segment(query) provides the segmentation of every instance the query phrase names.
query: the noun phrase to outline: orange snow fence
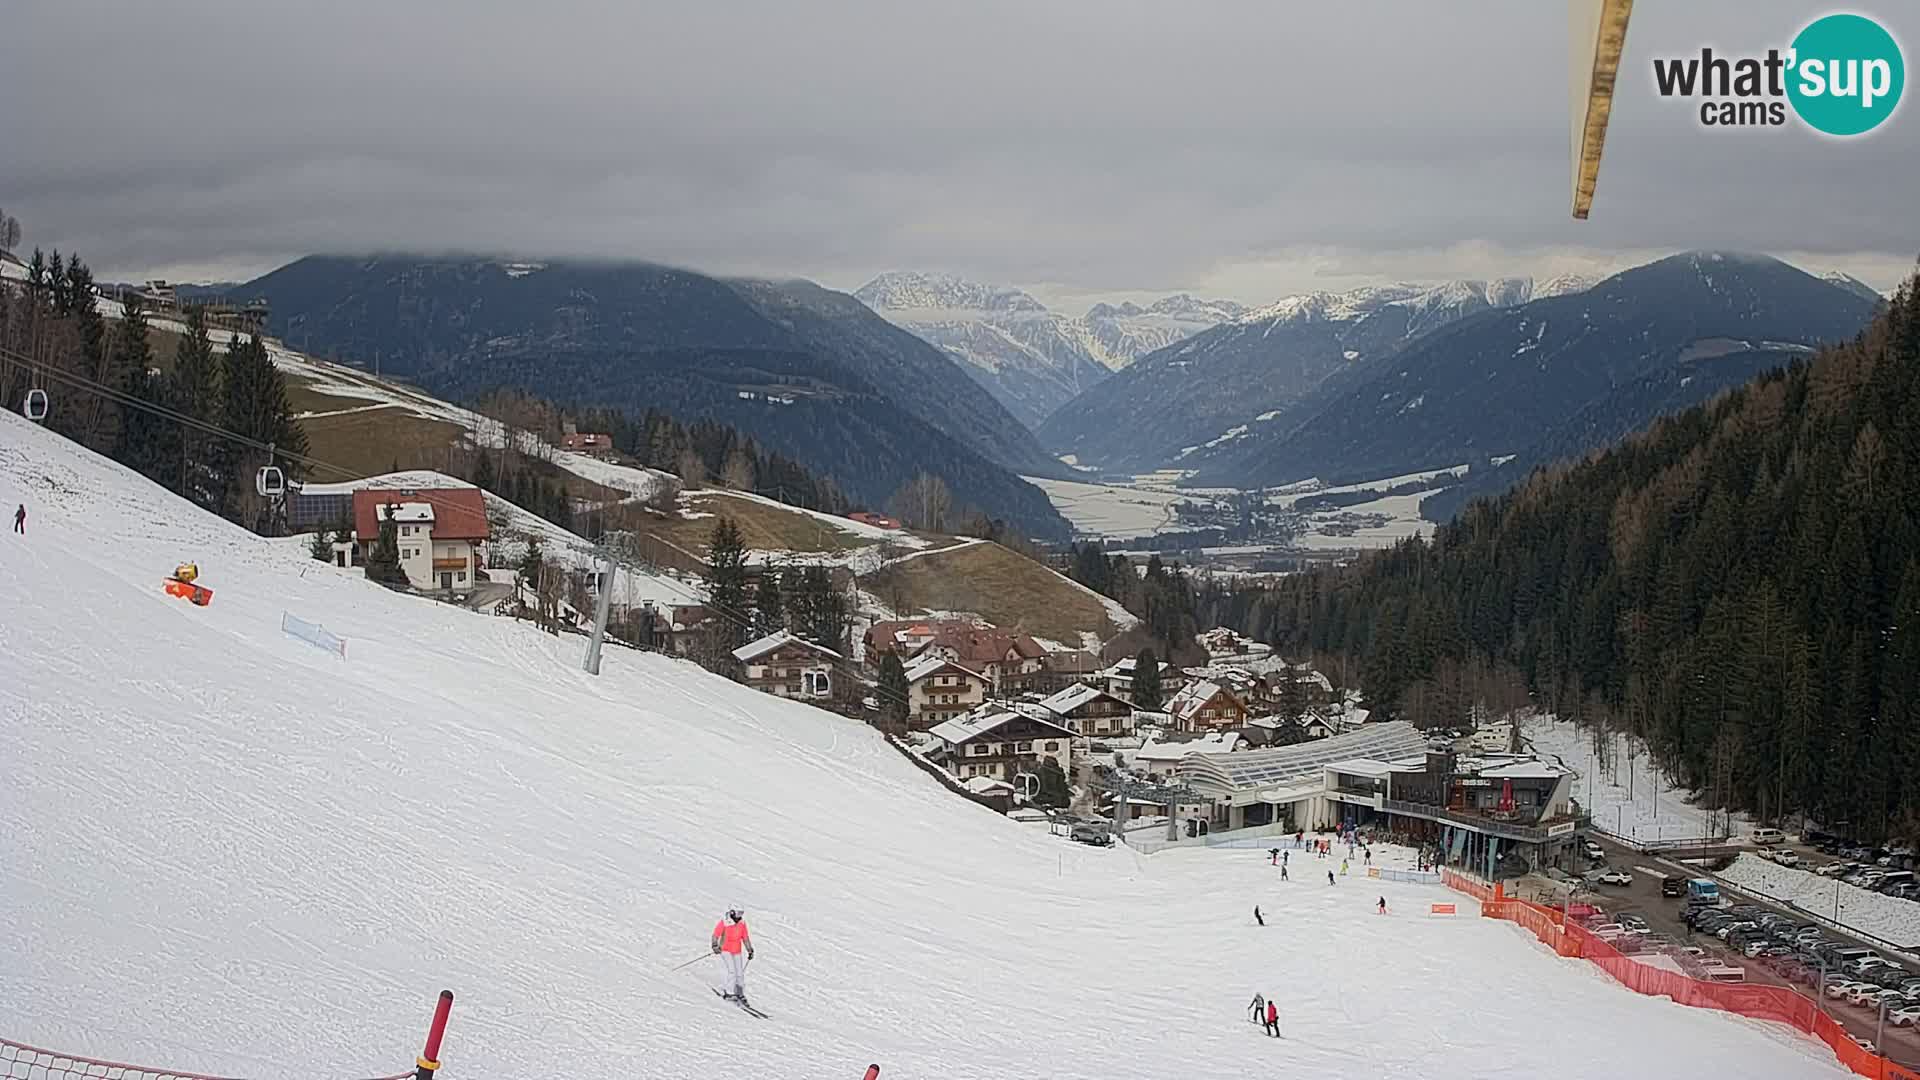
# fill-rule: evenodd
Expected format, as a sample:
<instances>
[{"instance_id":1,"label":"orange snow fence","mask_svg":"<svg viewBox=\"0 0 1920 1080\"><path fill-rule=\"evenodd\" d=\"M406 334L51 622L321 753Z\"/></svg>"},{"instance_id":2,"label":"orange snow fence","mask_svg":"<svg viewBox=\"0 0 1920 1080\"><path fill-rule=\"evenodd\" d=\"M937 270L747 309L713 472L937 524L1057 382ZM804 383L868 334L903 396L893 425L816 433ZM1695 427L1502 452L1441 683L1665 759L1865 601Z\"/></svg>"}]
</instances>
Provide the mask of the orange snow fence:
<instances>
[{"instance_id":1,"label":"orange snow fence","mask_svg":"<svg viewBox=\"0 0 1920 1080\"><path fill-rule=\"evenodd\" d=\"M1840 1062L1858 1075L1880 1080L1920 1080L1920 1074L1855 1044L1844 1026L1820 1009L1814 998L1780 986L1711 982L1638 962L1575 923L1567 923L1562 912L1519 899L1505 897L1503 888L1452 870L1442 870L1443 881L1450 887L1481 899L1483 916L1521 924L1560 956L1585 959L1634 992L1666 997L1682 1005L1732 1012L1739 1015L1786 1024L1829 1045Z\"/></svg>"}]
</instances>

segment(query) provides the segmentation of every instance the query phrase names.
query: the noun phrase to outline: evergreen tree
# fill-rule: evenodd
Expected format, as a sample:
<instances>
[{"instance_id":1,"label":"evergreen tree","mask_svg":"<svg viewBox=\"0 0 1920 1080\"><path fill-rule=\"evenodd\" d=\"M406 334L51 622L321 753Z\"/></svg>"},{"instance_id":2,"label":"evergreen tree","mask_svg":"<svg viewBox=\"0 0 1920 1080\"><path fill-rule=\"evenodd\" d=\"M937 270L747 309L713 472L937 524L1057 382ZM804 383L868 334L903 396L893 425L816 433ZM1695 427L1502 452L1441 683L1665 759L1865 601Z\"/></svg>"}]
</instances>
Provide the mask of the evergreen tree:
<instances>
[{"instance_id":1,"label":"evergreen tree","mask_svg":"<svg viewBox=\"0 0 1920 1080\"><path fill-rule=\"evenodd\" d=\"M473 474L472 483L483 490L493 491L496 479L492 453L484 448L477 453Z\"/></svg>"},{"instance_id":2,"label":"evergreen tree","mask_svg":"<svg viewBox=\"0 0 1920 1080\"><path fill-rule=\"evenodd\" d=\"M808 619L801 626L801 634L815 643L837 651L844 651L844 639L848 623L848 608L845 596L834 588L826 567L816 564L807 567L802 578L802 590L807 597Z\"/></svg>"},{"instance_id":3,"label":"evergreen tree","mask_svg":"<svg viewBox=\"0 0 1920 1080\"><path fill-rule=\"evenodd\" d=\"M410 582L400 563L397 525L392 518L399 507L390 503L385 514L379 524L377 537L364 565L367 579L392 587L401 588L409 586Z\"/></svg>"},{"instance_id":4,"label":"evergreen tree","mask_svg":"<svg viewBox=\"0 0 1920 1080\"><path fill-rule=\"evenodd\" d=\"M175 354L172 397L177 411L202 423L213 424L222 420L225 410L220 377L222 369L208 335L204 310L199 304L186 308L186 333ZM220 458L214 438L204 431L182 425L177 474L170 487L197 505L218 512L222 507L227 481L219 472Z\"/></svg>"},{"instance_id":5,"label":"evergreen tree","mask_svg":"<svg viewBox=\"0 0 1920 1080\"><path fill-rule=\"evenodd\" d=\"M1305 690L1291 664L1286 664L1278 674L1278 684L1276 688L1276 712L1284 719L1297 724L1307 709Z\"/></svg>"},{"instance_id":6,"label":"evergreen tree","mask_svg":"<svg viewBox=\"0 0 1920 1080\"><path fill-rule=\"evenodd\" d=\"M1136 656L1131 698L1135 707L1146 711L1158 711L1164 703L1160 662L1152 649L1144 649Z\"/></svg>"},{"instance_id":7,"label":"evergreen tree","mask_svg":"<svg viewBox=\"0 0 1920 1080\"><path fill-rule=\"evenodd\" d=\"M264 506L255 489L258 470L270 464L280 468L287 479L295 479L303 472L299 460L308 451L307 436L293 416L282 375L273 364L260 337L234 337L227 354L222 426L235 435L273 448L273 454L234 442L226 442L222 472L226 481L226 511L232 519L257 528L263 527L260 513Z\"/></svg>"},{"instance_id":8,"label":"evergreen tree","mask_svg":"<svg viewBox=\"0 0 1920 1080\"><path fill-rule=\"evenodd\" d=\"M1039 760L1037 769L1038 789L1033 801L1038 806L1048 808L1064 808L1072 802L1071 790L1065 772L1054 758L1042 756Z\"/></svg>"},{"instance_id":9,"label":"evergreen tree","mask_svg":"<svg viewBox=\"0 0 1920 1080\"><path fill-rule=\"evenodd\" d=\"M750 628L745 543L732 518L722 515L714 527L709 540L708 567L705 576L708 605L715 613L716 654L713 663L719 663L719 655L728 653L745 643L745 634Z\"/></svg>"},{"instance_id":10,"label":"evergreen tree","mask_svg":"<svg viewBox=\"0 0 1920 1080\"><path fill-rule=\"evenodd\" d=\"M315 560L329 563L333 562L332 545L332 535L326 528L316 529L310 544L310 555Z\"/></svg>"},{"instance_id":11,"label":"evergreen tree","mask_svg":"<svg viewBox=\"0 0 1920 1080\"><path fill-rule=\"evenodd\" d=\"M903 663L897 651L889 650L881 659L878 678L878 699L883 720L891 730L904 731L909 719L909 696L910 688Z\"/></svg>"},{"instance_id":12,"label":"evergreen tree","mask_svg":"<svg viewBox=\"0 0 1920 1080\"><path fill-rule=\"evenodd\" d=\"M780 588L781 572L770 565L762 570L755 589L754 634L761 637L767 636L786 628L786 616L785 601Z\"/></svg>"}]
</instances>

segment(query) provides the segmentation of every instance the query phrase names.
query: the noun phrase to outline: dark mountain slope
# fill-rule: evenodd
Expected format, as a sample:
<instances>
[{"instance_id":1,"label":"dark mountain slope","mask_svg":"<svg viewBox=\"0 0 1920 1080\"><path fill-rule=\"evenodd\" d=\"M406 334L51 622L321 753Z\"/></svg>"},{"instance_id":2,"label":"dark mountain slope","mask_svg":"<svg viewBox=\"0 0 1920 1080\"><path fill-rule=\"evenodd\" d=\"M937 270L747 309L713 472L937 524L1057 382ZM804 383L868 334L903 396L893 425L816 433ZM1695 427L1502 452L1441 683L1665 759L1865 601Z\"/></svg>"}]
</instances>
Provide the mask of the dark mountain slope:
<instances>
[{"instance_id":1,"label":"dark mountain slope","mask_svg":"<svg viewBox=\"0 0 1920 1080\"><path fill-rule=\"evenodd\" d=\"M1309 419L1289 427L1264 426L1200 463L1199 482L1218 484L1282 483L1311 476L1381 477L1518 454L1509 475L1521 475L1540 459L1525 456L1543 443L1583 448L1592 444L1562 430L1587 413L1586 427L1597 439L1643 426L1654 416L1643 409L1697 403L1719 388L1772 367L1809 345L1851 337L1872 316L1875 304L1866 297L1767 257L1700 252L1678 255L1618 274L1589 290L1480 313L1419 338L1344 393L1317 401Z\"/></svg>"},{"instance_id":2,"label":"dark mountain slope","mask_svg":"<svg viewBox=\"0 0 1920 1080\"><path fill-rule=\"evenodd\" d=\"M518 386L564 402L659 409L686 421L704 417L728 424L835 481L855 499L881 505L905 479L922 470L946 477L958 500L1014 522L1037 537L1061 537L1067 526L1042 495L1007 467L1042 470L1051 463L1020 425L940 353L843 297L855 312L835 304L827 290L720 281L687 271L643 264L509 263L481 258L308 257L241 287L235 293L271 303L273 329L296 347L378 368L448 397L467 397L500 386Z\"/></svg>"}]
</instances>

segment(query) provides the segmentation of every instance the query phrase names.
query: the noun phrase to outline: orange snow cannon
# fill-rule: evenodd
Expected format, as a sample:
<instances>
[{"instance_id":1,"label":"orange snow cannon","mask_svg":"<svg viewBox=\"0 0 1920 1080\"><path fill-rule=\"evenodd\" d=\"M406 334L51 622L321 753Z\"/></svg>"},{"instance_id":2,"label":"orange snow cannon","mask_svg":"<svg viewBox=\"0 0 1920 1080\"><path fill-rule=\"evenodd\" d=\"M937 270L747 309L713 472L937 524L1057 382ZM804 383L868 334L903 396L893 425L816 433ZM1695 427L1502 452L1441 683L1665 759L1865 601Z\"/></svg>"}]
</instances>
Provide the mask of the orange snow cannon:
<instances>
[{"instance_id":1,"label":"orange snow cannon","mask_svg":"<svg viewBox=\"0 0 1920 1080\"><path fill-rule=\"evenodd\" d=\"M165 580L163 586L167 595L182 599L186 599L198 606L206 607L210 604L213 594L212 590L196 583L199 573L196 564L186 563L177 567L173 575Z\"/></svg>"}]
</instances>

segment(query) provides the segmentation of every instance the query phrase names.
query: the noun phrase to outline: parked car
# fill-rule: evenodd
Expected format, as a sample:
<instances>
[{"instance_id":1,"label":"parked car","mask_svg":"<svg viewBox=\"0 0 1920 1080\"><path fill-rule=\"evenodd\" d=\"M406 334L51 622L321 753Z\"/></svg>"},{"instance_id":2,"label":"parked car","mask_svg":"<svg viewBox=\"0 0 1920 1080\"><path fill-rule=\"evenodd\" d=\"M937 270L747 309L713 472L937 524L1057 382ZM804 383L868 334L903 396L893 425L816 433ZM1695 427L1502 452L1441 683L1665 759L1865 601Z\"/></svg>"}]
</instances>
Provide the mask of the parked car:
<instances>
[{"instance_id":1,"label":"parked car","mask_svg":"<svg viewBox=\"0 0 1920 1080\"><path fill-rule=\"evenodd\" d=\"M1097 846L1109 846L1113 844L1113 838L1106 826L1092 823L1075 824L1070 831L1071 841Z\"/></svg>"},{"instance_id":2,"label":"parked car","mask_svg":"<svg viewBox=\"0 0 1920 1080\"><path fill-rule=\"evenodd\" d=\"M1878 1050L1876 1045L1872 1041L1857 1035L1849 1034L1848 1038L1865 1052L1869 1054L1877 1054Z\"/></svg>"},{"instance_id":3,"label":"parked car","mask_svg":"<svg viewBox=\"0 0 1920 1080\"><path fill-rule=\"evenodd\" d=\"M1773 860L1780 865L1790 867L1798 867L1801 861L1797 853L1789 849L1782 849L1774 852L1772 856Z\"/></svg>"},{"instance_id":4,"label":"parked car","mask_svg":"<svg viewBox=\"0 0 1920 1080\"><path fill-rule=\"evenodd\" d=\"M1862 1007L1877 1006L1878 1001L1887 992L1882 988L1866 983L1856 983L1851 987L1846 995L1846 999L1849 1004Z\"/></svg>"},{"instance_id":5,"label":"parked car","mask_svg":"<svg viewBox=\"0 0 1920 1080\"><path fill-rule=\"evenodd\" d=\"M1920 1005L1908 1005L1889 1011L1886 1018L1889 1025L1896 1027L1905 1027L1914 1026L1916 1021L1920 1021Z\"/></svg>"},{"instance_id":6,"label":"parked car","mask_svg":"<svg viewBox=\"0 0 1920 1080\"><path fill-rule=\"evenodd\" d=\"M1606 856L1604 850L1595 842L1589 840L1584 842L1582 852L1589 861L1603 862Z\"/></svg>"},{"instance_id":7,"label":"parked car","mask_svg":"<svg viewBox=\"0 0 1920 1080\"><path fill-rule=\"evenodd\" d=\"M1754 929L1758 925L1750 921L1737 921L1722 925L1713 931L1714 935L1725 941L1733 931L1739 930Z\"/></svg>"},{"instance_id":8,"label":"parked car","mask_svg":"<svg viewBox=\"0 0 1920 1080\"><path fill-rule=\"evenodd\" d=\"M1830 999L1843 999L1850 990L1854 988L1855 984L1849 980L1842 979L1838 980L1831 979L1827 982L1824 992L1825 996Z\"/></svg>"},{"instance_id":9,"label":"parked car","mask_svg":"<svg viewBox=\"0 0 1920 1080\"><path fill-rule=\"evenodd\" d=\"M1661 883L1661 893L1663 897L1680 897L1684 891L1684 880L1676 876L1664 877Z\"/></svg>"},{"instance_id":10,"label":"parked car","mask_svg":"<svg viewBox=\"0 0 1920 1080\"><path fill-rule=\"evenodd\" d=\"M1616 921L1624 927L1644 932L1649 930L1649 924L1645 918L1637 913L1628 912L1616 915Z\"/></svg>"},{"instance_id":11,"label":"parked car","mask_svg":"<svg viewBox=\"0 0 1920 1080\"><path fill-rule=\"evenodd\" d=\"M1622 870L1609 868L1600 874L1597 879L1601 884L1628 886L1632 884L1633 879L1631 874Z\"/></svg>"}]
</instances>

